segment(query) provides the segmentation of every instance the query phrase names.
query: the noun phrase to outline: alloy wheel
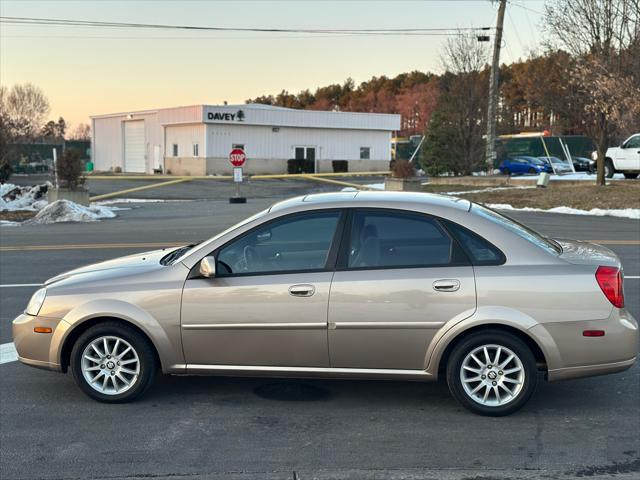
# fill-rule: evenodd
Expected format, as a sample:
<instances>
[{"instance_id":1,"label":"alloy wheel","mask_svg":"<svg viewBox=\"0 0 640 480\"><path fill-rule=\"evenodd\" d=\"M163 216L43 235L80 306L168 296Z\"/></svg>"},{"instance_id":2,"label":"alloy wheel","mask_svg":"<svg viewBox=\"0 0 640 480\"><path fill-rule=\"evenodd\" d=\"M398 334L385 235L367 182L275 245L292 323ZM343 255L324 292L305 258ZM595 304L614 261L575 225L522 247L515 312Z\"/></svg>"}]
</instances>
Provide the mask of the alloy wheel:
<instances>
[{"instance_id":1,"label":"alloy wheel","mask_svg":"<svg viewBox=\"0 0 640 480\"><path fill-rule=\"evenodd\" d=\"M115 336L101 336L92 340L85 348L82 354L81 367L83 376L89 386L96 391L106 395L119 395L131 389L137 383L140 373L140 360L138 354L131 344L122 338Z\"/></svg>"},{"instance_id":2,"label":"alloy wheel","mask_svg":"<svg viewBox=\"0 0 640 480\"><path fill-rule=\"evenodd\" d=\"M459 375L464 390L468 397L478 404L488 407L496 407L505 405L516 399L522 390L525 382L525 370L522 362L518 356L507 347L495 344L489 344L476 347L466 355L461 365Z\"/></svg>"}]
</instances>

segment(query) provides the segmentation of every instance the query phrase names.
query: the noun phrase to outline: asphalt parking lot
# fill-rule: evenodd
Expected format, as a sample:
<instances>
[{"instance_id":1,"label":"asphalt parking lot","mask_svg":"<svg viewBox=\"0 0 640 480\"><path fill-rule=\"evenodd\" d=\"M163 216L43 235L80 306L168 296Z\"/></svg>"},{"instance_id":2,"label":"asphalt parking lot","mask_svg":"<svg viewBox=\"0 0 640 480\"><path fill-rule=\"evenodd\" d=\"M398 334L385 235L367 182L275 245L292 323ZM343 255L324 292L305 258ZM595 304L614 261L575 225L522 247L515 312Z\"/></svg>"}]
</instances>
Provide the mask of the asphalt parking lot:
<instances>
[{"instance_id":1,"label":"asphalt parking lot","mask_svg":"<svg viewBox=\"0 0 640 480\"><path fill-rule=\"evenodd\" d=\"M455 403L444 384L398 382L244 379L205 377L163 377L141 401L124 405L103 405L90 400L77 389L70 376L32 369L13 361L0 365L0 478L227 478L231 479L418 478L635 478L640 478L640 366L616 375L548 384L542 381L536 395L523 410L505 419L474 416ZM93 262L176 243L201 240L276 201L267 194L251 196L247 205L228 205L221 190L208 200L122 205L117 218L96 223L40 225L1 229L0 285L37 284L62 271ZM600 241L620 255L626 274L626 304L633 315L640 318L640 221L629 219L519 212L513 216L548 235ZM11 342L10 322L24 307L36 287L0 287L0 344ZM277 196L300 193L292 186L284 186Z\"/></svg>"}]
</instances>

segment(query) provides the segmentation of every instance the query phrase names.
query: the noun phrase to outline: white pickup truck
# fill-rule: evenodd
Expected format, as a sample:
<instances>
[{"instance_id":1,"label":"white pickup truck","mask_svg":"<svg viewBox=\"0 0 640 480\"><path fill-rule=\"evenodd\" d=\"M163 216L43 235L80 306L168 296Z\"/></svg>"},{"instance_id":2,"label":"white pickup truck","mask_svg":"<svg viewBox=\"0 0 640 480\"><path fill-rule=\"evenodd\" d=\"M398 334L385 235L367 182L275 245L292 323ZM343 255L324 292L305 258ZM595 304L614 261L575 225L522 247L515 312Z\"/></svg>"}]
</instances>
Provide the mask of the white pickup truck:
<instances>
[{"instance_id":1,"label":"white pickup truck","mask_svg":"<svg viewBox=\"0 0 640 480\"><path fill-rule=\"evenodd\" d=\"M607 149L605 160L605 176L609 178L613 177L614 173L623 173L626 179L631 179L636 178L640 172L640 132L628 138L618 147L612 147Z\"/></svg>"}]
</instances>

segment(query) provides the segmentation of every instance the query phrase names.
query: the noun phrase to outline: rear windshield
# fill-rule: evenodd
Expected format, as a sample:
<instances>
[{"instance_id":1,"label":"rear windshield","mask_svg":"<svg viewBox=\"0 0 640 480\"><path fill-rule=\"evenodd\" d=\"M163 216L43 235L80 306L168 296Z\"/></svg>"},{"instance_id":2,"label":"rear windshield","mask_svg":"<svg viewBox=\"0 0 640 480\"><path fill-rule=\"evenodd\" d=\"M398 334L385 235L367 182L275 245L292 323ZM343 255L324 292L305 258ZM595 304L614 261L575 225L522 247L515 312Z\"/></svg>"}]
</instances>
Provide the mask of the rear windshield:
<instances>
[{"instance_id":1,"label":"rear windshield","mask_svg":"<svg viewBox=\"0 0 640 480\"><path fill-rule=\"evenodd\" d=\"M489 220L516 234L537 246L546 250L554 254L562 254L562 248L558 243L551 239L510 218L499 213L491 209L473 202L471 212Z\"/></svg>"}]
</instances>

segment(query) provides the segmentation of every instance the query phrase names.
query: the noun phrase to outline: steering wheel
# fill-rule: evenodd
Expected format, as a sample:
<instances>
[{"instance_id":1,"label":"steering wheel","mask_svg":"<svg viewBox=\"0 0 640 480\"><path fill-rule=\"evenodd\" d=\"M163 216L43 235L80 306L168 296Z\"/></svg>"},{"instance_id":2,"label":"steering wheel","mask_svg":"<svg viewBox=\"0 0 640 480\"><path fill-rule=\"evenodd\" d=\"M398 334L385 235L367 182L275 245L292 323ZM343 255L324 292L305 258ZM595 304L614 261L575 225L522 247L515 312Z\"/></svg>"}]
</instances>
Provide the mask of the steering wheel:
<instances>
[{"instance_id":1,"label":"steering wheel","mask_svg":"<svg viewBox=\"0 0 640 480\"><path fill-rule=\"evenodd\" d=\"M257 265L259 261L259 257L257 252L255 248L248 245L243 248L243 258L245 265L246 269L249 270Z\"/></svg>"}]
</instances>

